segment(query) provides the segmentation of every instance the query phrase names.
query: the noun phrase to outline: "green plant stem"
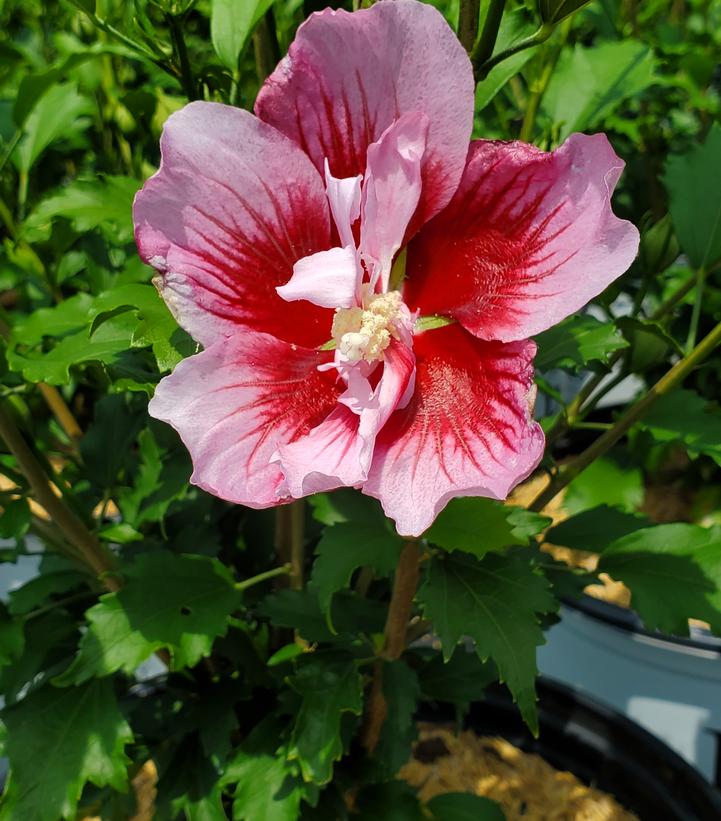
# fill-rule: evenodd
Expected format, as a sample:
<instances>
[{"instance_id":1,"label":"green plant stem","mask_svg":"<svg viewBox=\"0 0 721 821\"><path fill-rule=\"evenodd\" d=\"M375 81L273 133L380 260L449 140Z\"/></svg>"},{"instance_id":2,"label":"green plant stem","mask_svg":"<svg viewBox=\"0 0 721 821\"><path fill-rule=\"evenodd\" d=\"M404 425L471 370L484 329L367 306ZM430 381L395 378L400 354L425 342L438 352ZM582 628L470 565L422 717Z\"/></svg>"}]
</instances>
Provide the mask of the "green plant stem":
<instances>
[{"instance_id":1,"label":"green plant stem","mask_svg":"<svg viewBox=\"0 0 721 821\"><path fill-rule=\"evenodd\" d=\"M488 61L492 57L505 7L506 0L489 0L489 5L478 42L473 47L471 53L471 61L475 69L481 66Z\"/></svg>"},{"instance_id":2,"label":"green plant stem","mask_svg":"<svg viewBox=\"0 0 721 821\"><path fill-rule=\"evenodd\" d=\"M695 348L680 360L639 400L634 404L616 421L611 429L607 431L583 452L560 468L548 486L532 502L528 509L539 512L565 487L594 461L603 455L621 439L635 423L643 417L658 399L677 387L690 372L707 358L721 342L721 323L719 323Z\"/></svg>"},{"instance_id":3,"label":"green plant stem","mask_svg":"<svg viewBox=\"0 0 721 821\"><path fill-rule=\"evenodd\" d=\"M180 75L175 68L165 60L160 58L155 54L144 46L131 38L125 35L106 21L87 9L80 0L68 0L72 5L80 11L99 29L110 35L115 39L134 51L140 56L149 61L166 72L176 79L180 79Z\"/></svg>"},{"instance_id":4,"label":"green plant stem","mask_svg":"<svg viewBox=\"0 0 721 821\"><path fill-rule=\"evenodd\" d=\"M387 707L382 687L383 660L392 661L400 657L406 646L406 637L413 601L418 585L421 552L418 540L409 538L402 549L396 569L384 632L384 642L380 657L374 666L374 672L362 736L362 743L369 755L375 750L387 715Z\"/></svg>"},{"instance_id":5,"label":"green plant stem","mask_svg":"<svg viewBox=\"0 0 721 821\"><path fill-rule=\"evenodd\" d=\"M590 404L585 406L589 399L609 373L605 372L593 377L585 384L567 407L564 414L560 414L556 421L546 434L547 443L553 442L571 428L577 426L578 421L584 417L605 393L598 393ZM682 299L691 291L698 281L698 271L682 283L650 316L649 320L657 322L665 318ZM622 349L615 352L609 357L608 365L611 370L625 355L627 349Z\"/></svg>"},{"instance_id":6,"label":"green plant stem","mask_svg":"<svg viewBox=\"0 0 721 821\"><path fill-rule=\"evenodd\" d=\"M479 0L460 0L458 28L457 31L459 40L468 53L472 52L478 33L480 5Z\"/></svg>"},{"instance_id":7,"label":"green plant stem","mask_svg":"<svg viewBox=\"0 0 721 821\"><path fill-rule=\"evenodd\" d=\"M276 524L275 543L276 551L282 562L290 567L289 575L289 584L292 589L299 590L304 587L304 554L305 532L305 507L304 500L300 499L276 508Z\"/></svg>"},{"instance_id":8,"label":"green plant stem","mask_svg":"<svg viewBox=\"0 0 721 821\"><path fill-rule=\"evenodd\" d=\"M175 53L177 58L180 71L180 77L184 92L190 101L198 99L198 87L193 74L182 29L182 21L180 17L166 12L165 18L168 25Z\"/></svg>"},{"instance_id":9,"label":"green plant stem","mask_svg":"<svg viewBox=\"0 0 721 821\"><path fill-rule=\"evenodd\" d=\"M256 575L235 584L235 588L241 592L255 585L282 575L290 575L292 568L290 564L283 565Z\"/></svg>"},{"instance_id":10,"label":"green plant stem","mask_svg":"<svg viewBox=\"0 0 721 821\"><path fill-rule=\"evenodd\" d=\"M483 61L472 59L476 82L483 80L494 67L512 56L524 50L544 43L550 36L554 29L552 24L544 23L534 34L522 40L487 60Z\"/></svg>"},{"instance_id":11,"label":"green plant stem","mask_svg":"<svg viewBox=\"0 0 721 821\"><path fill-rule=\"evenodd\" d=\"M542 100L549 86L552 76L570 32L571 17L568 17L561 26L561 38L552 50L549 58L544 67L539 80L535 85L529 97L519 135L519 140L525 142L532 142L536 117Z\"/></svg>"},{"instance_id":12,"label":"green plant stem","mask_svg":"<svg viewBox=\"0 0 721 821\"><path fill-rule=\"evenodd\" d=\"M36 500L44 509L65 538L75 550L84 563L101 581L108 590L117 591L120 587L120 582L115 574L117 570L114 556L107 550L74 512L53 491L50 480L35 455L27 444L6 407L0 405L0 436L17 461L20 470L28 481Z\"/></svg>"},{"instance_id":13,"label":"green plant stem","mask_svg":"<svg viewBox=\"0 0 721 821\"><path fill-rule=\"evenodd\" d=\"M696 341L703 300L705 282L706 280L706 270L705 266L700 266L697 272L696 283L697 288L696 292L685 350L688 352L693 349Z\"/></svg>"},{"instance_id":14,"label":"green plant stem","mask_svg":"<svg viewBox=\"0 0 721 821\"><path fill-rule=\"evenodd\" d=\"M275 18L271 8L258 23L252 37L254 50L256 70L258 81L262 84L275 68L280 59L280 52L275 25Z\"/></svg>"},{"instance_id":15,"label":"green plant stem","mask_svg":"<svg viewBox=\"0 0 721 821\"><path fill-rule=\"evenodd\" d=\"M9 160L22 135L22 129L17 129L9 141L0 159L0 174L3 171L5 166Z\"/></svg>"}]
</instances>

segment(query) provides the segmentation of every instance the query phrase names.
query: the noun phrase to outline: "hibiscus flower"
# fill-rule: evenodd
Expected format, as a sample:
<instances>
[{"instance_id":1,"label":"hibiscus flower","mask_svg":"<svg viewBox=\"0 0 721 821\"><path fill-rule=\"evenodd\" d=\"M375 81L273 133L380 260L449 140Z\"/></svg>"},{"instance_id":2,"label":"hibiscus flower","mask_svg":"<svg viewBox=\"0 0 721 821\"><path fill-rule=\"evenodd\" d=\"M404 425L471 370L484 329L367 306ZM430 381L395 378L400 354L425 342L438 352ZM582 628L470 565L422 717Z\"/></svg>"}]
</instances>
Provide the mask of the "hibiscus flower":
<instances>
[{"instance_id":1,"label":"hibiscus flower","mask_svg":"<svg viewBox=\"0 0 721 821\"><path fill-rule=\"evenodd\" d=\"M300 28L288 54L260 91L253 114L221 104L194 102L170 117L162 133L162 164L135 199L136 240L143 259L158 271L157 287L180 324L203 348L160 382L149 411L178 430L194 461L193 483L229 501L260 509L338 486L353 486L378 499L402 535L419 536L453 496L481 496L502 499L537 466L544 449L543 432L533 418L533 336L579 309L628 268L638 248L637 230L611 213L610 198L623 166L603 135L574 135L550 154L524 143L471 140L475 88L469 58L437 10L414 0L383 0L356 13L326 10L312 15Z\"/></svg>"}]
</instances>

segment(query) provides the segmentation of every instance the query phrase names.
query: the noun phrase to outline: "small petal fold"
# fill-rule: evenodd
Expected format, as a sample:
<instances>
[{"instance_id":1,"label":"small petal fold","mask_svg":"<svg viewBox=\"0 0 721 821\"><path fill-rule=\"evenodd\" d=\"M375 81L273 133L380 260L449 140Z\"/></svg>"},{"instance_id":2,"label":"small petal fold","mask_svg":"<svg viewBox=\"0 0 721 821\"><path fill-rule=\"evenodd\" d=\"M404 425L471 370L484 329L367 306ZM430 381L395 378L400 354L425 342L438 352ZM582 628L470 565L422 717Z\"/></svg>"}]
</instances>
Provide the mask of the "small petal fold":
<instances>
[{"instance_id":1,"label":"small petal fold","mask_svg":"<svg viewBox=\"0 0 721 821\"><path fill-rule=\"evenodd\" d=\"M280 467L271 461L279 446L303 437L335 409L341 389L333 372L318 372L318 366L333 355L301 348L260 333L245 331L228 340L220 340L202 352L184 360L158 386L148 408L151 415L168 423L176 429L192 457L194 468L191 482L222 499L256 508L272 506L288 499Z\"/></svg>"},{"instance_id":2,"label":"small petal fold","mask_svg":"<svg viewBox=\"0 0 721 821\"><path fill-rule=\"evenodd\" d=\"M286 478L288 491L295 498L312 493L327 491L342 486L359 487L367 479L377 434L389 420L393 412L407 400L408 392L412 390L415 368L415 359L412 350L394 339L385 354L382 376L374 390L365 377L351 378L347 390L339 398L339 405L323 422L306 436L279 448L278 458Z\"/></svg>"},{"instance_id":3,"label":"small petal fold","mask_svg":"<svg viewBox=\"0 0 721 821\"><path fill-rule=\"evenodd\" d=\"M399 533L406 536L420 536L452 498L460 496L481 496L504 499L513 487L529 475L541 459L544 447L544 435L539 425L532 420L533 374L532 360L536 350L534 342L499 343L477 340L456 324L420 334L415 338L416 368L416 389L407 407L396 412L376 437L372 466L362 491L379 499L387 515L394 519Z\"/></svg>"},{"instance_id":4,"label":"small petal fold","mask_svg":"<svg viewBox=\"0 0 721 821\"><path fill-rule=\"evenodd\" d=\"M460 179L472 129L474 97L473 73L468 56L442 15L430 5L410 0L375 3L371 8L353 12L328 9L310 16L300 28L287 54L259 92L255 108L257 115L290 137L307 152L321 173L327 157L332 175L343 178L365 173L367 149L404 113L425 112L429 121L427 149L422 162L423 191L412 230L426 221L449 201Z\"/></svg>"},{"instance_id":5,"label":"small petal fold","mask_svg":"<svg viewBox=\"0 0 721 821\"><path fill-rule=\"evenodd\" d=\"M336 178L331 174L326 158L324 167L327 195L331 211L340 239L342 246L356 246L353 231L353 225L359 217L361 200L361 175L347 178Z\"/></svg>"},{"instance_id":6,"label":"small petal fold","mask_svg":"<svg viewBox=\"0 0 721 821\"><path fill-rule=\"evenodd\" d=\"M360 247L365 258L370 257L376 265L371 283L380 278L382 292L387 290L393 259L403 242L407 229L416 210L421 194L421 165L428 133L428 117L421 112L414 112L403 116L387 129L378 141L369 146L367 170L363 188Z\"/></svg>"},{"instance_id":7,"label":"small petal fold","mask_svg":"<svg viewBox=\"0 0 721 821\"><path fill-rule=\"evenodd\" d=\"M628 269L638 250L639 233L630 222L617 218L611 210L611 195L624 165L603 135L588 136L575 133L555 152L547 153L527 144L473 141L463 179L450 205L411 241L408 251L404 296L410 309L419 308L423 314L451 315L481 339L509 341L525 339L547 329L582 307Z\"/></svg>"},{"instance_id":8,"label":"small petal fold","mask_svg":"<svg viewBox=\"0 0 721 821\"><path fill-rule=\"evenodd\" d=\"M330 217L322 178L297 144L245 111L216 103L193 102L171 116L165 124L161 141L162 162L159 171L147 181L133 203L136 239L142 259L160 272L157 282L162 295L180 323L196 340L206 346L248 327L312 348L326 340L330 321L327 310L283 301L274 289L289 280L295 261L330 247Z\"/></svg>"},{"instance_id":9,"label":"small petal fold","mask_svg":"<svg viewBox=\"0 0 721 821\"><path fill-rule=\"evenodd\" d=\"M356 296L361 270L356 258L356 250L352 247L339 247L320 252L304 258L295 263L291 279L284 285L276 288L277 293L286 301L306 300L318 306L329 308L350 307L356 304Z\"/></svg>"}]
</instances>

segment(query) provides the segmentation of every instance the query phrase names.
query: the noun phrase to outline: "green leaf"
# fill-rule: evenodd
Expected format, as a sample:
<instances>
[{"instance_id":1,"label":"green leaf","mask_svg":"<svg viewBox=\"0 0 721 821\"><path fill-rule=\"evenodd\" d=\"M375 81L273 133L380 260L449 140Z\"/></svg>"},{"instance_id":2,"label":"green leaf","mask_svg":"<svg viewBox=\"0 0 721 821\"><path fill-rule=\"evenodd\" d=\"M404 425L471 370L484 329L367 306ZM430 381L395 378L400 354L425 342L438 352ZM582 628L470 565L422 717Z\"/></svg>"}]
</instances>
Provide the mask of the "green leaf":
<instances>
[{"instance_id":1,"label":"green leaf","mask_svg":"<svg viewBox=\"0 0 721 821\"><path fill-rule=\"evenodd\" d=\"M643 501L644 494L643 477L639 469L621 465L610 457L600 457L569 484L564 500L564 508L572 514L601 505L611 505L631 512L639 508Z\"/></svg>"},{"instance_id":2,"label":"green leaf","mask_svg":"<svg viewBox=\"0 0 721 821\"><path fill-rule=\"evenodd\" d=\"M464 497L454 499L444 508L424 536L429 541L447 550L460 550L473 554L480 558L490 551L501 551L511 545L526 544L528 540L528 527L530 520L518 517L518 510L493 500L480 497ZM539 518L530 514L535 524Z\"/></svg>"},{"instance_id":3,"label":"green leaf","mask_svg":"<svg viewBox=\"0 0 721 821\"><path fill-rule=\"evenodd\" d=\"M362 680L353 659L341 660L318 653L306 663L301 665L289 683L300 694L302 701L294 722L288 754L289 760L297 760L304 780L320 784L328 783L332 777L333 765L343 754L343 745L341 737L341 719L346 711L359 716L362 710Z\"/></svg>"},{"instance_id":4,"label":"green leaf","mask_svg":"<svg viewBox=\"0 0 721 821\"><path fill-rule=\"evenodd\" d=\"M467 793L449 793L438 795L428 801L427 806L436 821L505 821L506 817L499 804L490 799Z\"/></svg>"},{"instance_id":5,"label":"green leaf","mask_svg":"<svg viewBox=\"0 0 721 821\"><path fill-rule=\"evenodd\" d=\"M60 689L47 685L3 712L3 720L7 729L6 752L10 761L11 773L0 811L0 818L28 821L55 821L59 818L74 819L79 798L86 782L124 792L127 788L127 767L130 761L124 753L125 746L133 741L133 736L117 705L111 681L96 681L80 687Z\"/></svg>"},{"instance_id":6,"label":"green leaf","mask_svg":"<svg viewBox=\"0 0 721 821\"><path fill-rule=\"evenodd\" d=\"M136 528L147 522L162 521L174 500L183 498L187 493L191 466L186 450L179 448L169 449L161 445L151 429L146 429L141 432L138 438L138 454L140 458L140 464L132 489L122 488L118 497L118 503L124 518Z\"/></svg>"},{"instance_id":7,"label":"green leaf","mask_svg":"<svg viewBox=\"0 0 721 821\"><path fill-rule=\"evenodd\" d=\"M23 615L46 603L51 596L61 593L65 594L83 584L87 584L89 578L68 564L67 568L45 572L9 593L8 611L16 615Z\"/></svg>"},{"instance_id":8,"label":"green leaf","mask_svg":"<svg viewBox=\"0 0 721 821\"><path fill-rule=\"evenodd\" d=\"M353 489L343 488L330 493L324 493L311 496L309 501L313 509L313 517L318 521L326 525L333 525L341 523L351 522L383 524L386 520L378 501Z\"/></svg>"},{"instance_id":9,"label":"green leaf","mask_svg":"<svg viewBox=\"0 0 721 821\"><path fill-rule=\"evenodd\" d=\"M251 753L241 750L228 766L224 779L228 783L237 783L233 804L233 821L298 821L302 790L291 776L289 763L279 755Z\"/></svg>"},{"instance_id":10,"label":"green leaf","mask_svg":"<svg viewBox=\"0 0 721 821\"><path fill-rule=\"evenodd\" d=\"M186 821L227 821L222 802L222 786L219 773L205 756L195 733L190 733L174 746L174 754L163 770L157 785L157 796L155 802L155 813L158 818L177 818L181 811Z\"/></svg>"},{"instance_id":11,"label":"green leaf","mask_svg":"<svg viewBox=\"0 0 721 821\"><path fill-rule=\"evenodd\" d=\"M485 687L498 680L498 672L496 666L490 661L482 662L475 653L468 651L464 646L458 646L446 660L438 651L418 669L418 674L423 697L431 700L464 704L477 700Z\"/></svg>"},{"instance_id":12,"label":"green leaf","mask_svg":"<svg viewBox=\"0 0 721 821\"><path fill-rule=\"evenodd\" d=\"M80 442L80 450L86 470L86 477L100 489L104 490L115 486L121 473L130 467L133 454L132 449L140 428L145 420L145 409L140 409L131 402L126 395L112 394L101 397L95 404L94 420Z\"/></svg>"},{"instance_id":13,"label":"green leaf","mask_svg":"<svg viewBox=\"0 0 721 821\"><path fill-rule=\"evenodd\" d=\"M152 346L160 371L169 369L195 348L194 343L179 328L152 285L134 283L121 286L92 297L86 294L78 294L52 308L41 309L13 326L7 356L11 369L22 372L26 379L33 382L44 381L53 384L64 384L70 381L70 367L90 361L98 361L113 365L129 348ZM56 344L48 349L44 341L48 337L56 337Z\"/></svg>"},{"instance_id":14,"label":"green leaf","mask_svg":"<svg viewBox=\"0 0 721 821\"><path fill-rule=\"evenodd\" d=\"M602 322L592 316L585 314L578 314L572 316L537 336L538 352L535 362L536 367L543 372L555 368L562 368L577 372L592 362L608 363L609 355L628 346L628 342L621 336L613 322Z\"/></svg>"},{"instance_id":15,"label":"green leaf","mask_svg":"<svg viewBox=\"0 0 721 821\"><path fill-rule=\"evenodd\" d=\"M59 665L65 666L77 646L77 629L75 621L64 611L57 608L24 622L24 647L21 656L0 671L0 690L7 704L12 704L21 696L26 697L29 690L37 689L53 674L61 669Z\"/></svg>"},{"instance_id":16,"label":"green leaf","mask_svg":"<svg viewBox=\"0 0 721 821\"><path fill-rule=\"evenodd\" d=\"M721 258L721 187L717 184L721 176L721 126L714 122L703 145L696 146L684 155L671 157L668 162L663 180L669 195L670 210L679 243L695 268L712 265Z\"/></svg>"},{"instance_id":17,"label":"green leaf","mask_svg":"<svg viewBox=\"0 0 721 821\"><path fill-rule=\"evenodd\" d=\"M688 618L695 618L707 621L715 632L721 635L721 528L706 529L690 524L666 524L639 530L616 541L603 551L598 570L607 573L630 588L632 595L632 604L648 628L683 635L688 635Z\"/></svg>"},{"instance_id":18,"label":"green leaf","mask_svg":"<svg viewBox=\"0 0 721 821\"><path fill-rule=\"evenodd\" d=\"M348 586L353 572L361 566L370 566L380 575L389 575L396 566L402 545L402 539L382 525L354 523L338 523L324 530L316 549L316 559L313 569L312 580L318 591L320 605L323 611L327 613L334 592Z\"/></svg>"},{"instance_id":19,"label":"green leaf","mask_svg":"<svg viewBox=\"0 0 721 821\"><path fill-rule=\"evenodd\" d=\"M624 101L638 95L654 82L655 63L650 46L632 39L617 40L586 47L578 44L572 49L563 51L542 102L542 108L554 124L560 125L559 139L564 139L573 132L590 129L598 125Z\"/></svg>"},{"instance_id":20,"label":"green leaf","mask_svg":"<svg viewBox=\"0 0 721 821\"><path fill-rule=\"evenodd\" d=\"M227 68L233 71L237 70L239 56L251 32L260 19L271 6L274 0L211 0L211 40L216 53Z\"/></svg>"},{"instance_id":21,"label":"green leaf","mask_svg":"<svg viewBox=\"0 0 721 821\"><path fill-rule=\"evenodd\" d=\"M0 668L14 663L22 654L25 646L24 625L22 619L12 619L0 612Z\"/></svg>"},{"instance_id":22,"label":"green leaf","mask_svg":"<svg viewBox=\"0 0 721 821\"><path fill-rule=\"evenodd\" d=\"M90 112L90 100L79 94L74 84L54 85L41 97L25 121L23 138L15 152L14 157L19 169L23 173L27 173L45 149L56 140L70 137L89 125L91 121L81 116Z\"/></svg>"},{"instance_id":23,"label":"green leaf","mask_svg":"<svg viewBox=\"0 0 721 821\"><path fill-rule=\"evenodd\" d=\"M537 47L527 48L504 60L492 69L484 79L477 84L475 95L475 110L478 112L483 110L510 79L521 71L521 70L538 49ZM533 34L535 30L534 25L528 22L524 13L520 11L507 13L503 15L494 52L499 53Z\"/></svg>"},{"instance_id":24,"label":"green leaf","mask_svg":"<svg viewBox=\"0 0 721 821\"><path fill-rule=\"evenodd\" d=\"M690 456L697 457L702 454L710 457L721 466L721 409L716 405L709 402L691 390L679 389L658 398L650 410L637 425L647 431L659 442L677 442L683 445Z\"/></svg>"},{"instance_id":25,"label":"green leaf","mask_svg":"<svg viewBox=\"0 0 721 821\"><path fill-rule=\"evenodd\" d=\"M538 5L540 17L543 22L557 24L590 2L590 0L539 0Z\"/></svg>"},{"instance_id":26,"label":"green leaf","mask_svg":"<svg viewBox=\"0 0 721 821\"><path fill-rule=\"evenodd\" d=\"M628 356L628 365L633 372L640 372L657 365L666 359L669 349L684 354L678 343L659 323L649 320L642 320L635 317L622 317L615 322L631 346Z\"/></svg>"},{"instance_id":27,"label":"green leaf","mask_svg":"<svg viewBox=\"0 0 721 821\"><path fill-rule=\"evenodd\" d=\"M71 221L75 230L79 233L87 233L102 224L110 224L113 228L113 238L119 243L129 242L133 235L132 212L132 201L142 182L132 178L120 176L109 176L103 179L89 180L77 180L64 187L59 193L51 195L42 201L27 218L23 225L23 230L40 227L53 221L59 216Z\"/></svg>"},{"instance_id":28,"label":"green leaf","mask_svg":"<svg viewBox=\"0 0 721 821\"><path fill-rule=\"evenodd\" d=\"M358 804L357 821L421 821L425 821L426 817L421 808L416 792L404 782L398 781L391 781L386 783L372 785L364 789L358 796Z\"/></svg>"},{"instance_id":29,"label":"green leaf","mask_svg":"<svg viewBox=\"0 0 721 821\"><path fill-rule=\"evenodd\" d=\"M202 556L173 554L166 551L157 550L140 556L122 570L127 583L119 592L102 595L99 603L87 611L88 630L81 641L77 657L72 664L56 681L60 685L83 682L92 676L104 676L119 670L131 675L154 651L165 648L171 651L174 669L195 665L202 658L210 654L214 639L226 633L229 615L238 607L240 598L228 569L217 560Z\"/></svg>"},{"instance_id":30,"label":"green leaf","mask_svg":"<svg viewBox=\"0 0 721 821\"><path fill-rule=\"evenodd\" d=\"M546 534L546 541L552 544L597 553L601 552L617 539L648 526L650 522L646 517L630 513L604 504L597 507L585 510L553 527Z\"/></svg>"},{"instance_id":31,"label":"green leaf","mask_svg":"<svg viewBox=\"0 0 721 821\"><path fill-rule=\"evenodd\" d=\"M374 775L378 778L392 778L410 757L412 741L416 738L417 732L415 717L420 696L420 687L417 673L403 661L383 662L382 673L383 693L387 707L387 718L383 725L379 741L373 755Z\"/></svg>"},{"instance_id":32,"label":"green leaf","mask_svg":"<svg viewBox=\"0 0 721 821\"><path fill-rule=\"evenodd\" d=\"M419 592L418 597L440 640L445 658L449 658L457 644L466 636L471 638L481 659L492 658L498 668L501 680L506 682L526 722L534 733L538 729L534 681L537 672L535 663L536 647L545 641L537 615L554 611L558 605L545 578L522 557L490 553L481 562L470 556L437 557L432 560L427 579Z\"/></svg>"},{"instance_id":33,"label":"green leaf","mask_svg":"<svg viewBox=\"0 0 721 821\"><path fill-rule=\"evenodd\" d=\"M31 513L29 505L26 499L20 498L10 502L5 506L0 518L0 537L6 539L14 538L19 539L23 537L27 532L29 528L31 520Z\"/></svg>"}]
</instances>

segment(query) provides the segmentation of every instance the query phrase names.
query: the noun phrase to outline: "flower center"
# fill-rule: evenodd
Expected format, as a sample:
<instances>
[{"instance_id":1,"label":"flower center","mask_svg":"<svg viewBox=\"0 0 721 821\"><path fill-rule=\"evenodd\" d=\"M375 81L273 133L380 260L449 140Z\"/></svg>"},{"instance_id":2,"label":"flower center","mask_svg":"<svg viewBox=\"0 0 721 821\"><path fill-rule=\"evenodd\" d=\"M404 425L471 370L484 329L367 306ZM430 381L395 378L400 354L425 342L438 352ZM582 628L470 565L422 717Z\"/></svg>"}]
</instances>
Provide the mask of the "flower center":
<instances>
[{"instance_id":1,"label":"flower center","mask_svg":"<svg viewBox=\"0 0 721 821\"><path fill-rule=\"evenodd\" d=\"M356 307L337 309L333 320L332 335L341 354L351 362L357 362L361 360L372 362L383 358L383 352L388 346L392 338L399 338L400 329L399 324L403 318L403 304L400 292L393 291L379 294L364 294L363 307Z\"/></svg>"}]
</instances>

